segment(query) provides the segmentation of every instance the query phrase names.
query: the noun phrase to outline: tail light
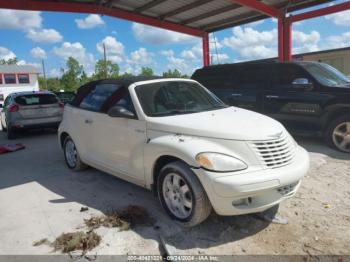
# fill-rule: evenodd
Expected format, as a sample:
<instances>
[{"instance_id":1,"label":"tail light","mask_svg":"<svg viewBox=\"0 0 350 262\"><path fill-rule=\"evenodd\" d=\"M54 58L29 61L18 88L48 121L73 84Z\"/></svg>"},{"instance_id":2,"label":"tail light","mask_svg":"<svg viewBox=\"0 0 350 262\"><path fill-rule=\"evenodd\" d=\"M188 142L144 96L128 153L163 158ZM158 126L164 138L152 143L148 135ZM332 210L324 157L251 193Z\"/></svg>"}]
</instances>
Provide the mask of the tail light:
<instances>
[{"instance_id":1,"label":"tail light","mask_svg":"<svg viewBox=\"0 0 350 262\"><path fill-rule=\"evenodd\" d=\"M64 103L63 102L59 102L58 104L60 108L64 108Z\"/></svg>"},{"instance_id":2,"label":"tail light","mask_svg":"<svg viewBox=\"0 0 350 262\"><path fill-rule=\"evenodd\" d=\"M19 106L15 104L13 104L8 107L8 112L17 112L19 110Z\"/></svg>"}]
</instances>

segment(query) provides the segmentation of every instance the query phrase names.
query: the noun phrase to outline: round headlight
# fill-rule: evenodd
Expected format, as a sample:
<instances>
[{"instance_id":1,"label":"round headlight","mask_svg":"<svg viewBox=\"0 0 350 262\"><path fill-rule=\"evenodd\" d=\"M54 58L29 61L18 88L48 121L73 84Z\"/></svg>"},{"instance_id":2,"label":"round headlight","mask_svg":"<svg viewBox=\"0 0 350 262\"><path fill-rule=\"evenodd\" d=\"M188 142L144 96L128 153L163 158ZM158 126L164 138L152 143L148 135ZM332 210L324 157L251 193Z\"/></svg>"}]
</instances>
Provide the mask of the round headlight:
<instances>
[{"instance_id":1,"label":"round headlight","mask_svg":"<svg viewBox=\"0 0 350 262\"><path fill-rule=\"evenodd\" d=\"M222 172L237 171L246 169L248 166L242 161L234 157L219 153L205 152L206 153L201 153L196 156L196 160L200 166L208 170Z\"/></svg>"}]
</instances>

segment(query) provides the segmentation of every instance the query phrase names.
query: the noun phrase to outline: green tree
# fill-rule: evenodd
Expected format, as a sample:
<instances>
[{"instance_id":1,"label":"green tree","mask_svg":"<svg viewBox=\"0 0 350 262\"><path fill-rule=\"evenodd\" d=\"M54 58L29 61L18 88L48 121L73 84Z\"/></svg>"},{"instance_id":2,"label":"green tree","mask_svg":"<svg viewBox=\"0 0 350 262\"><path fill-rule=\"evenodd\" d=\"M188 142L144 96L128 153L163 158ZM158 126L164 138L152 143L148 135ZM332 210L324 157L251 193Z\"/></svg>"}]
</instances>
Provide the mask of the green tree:
<instances>
[{"instance_id":1,"label":"green tree","mask_svg":"<svg viewBox=\"0 0 350 262\"><path fill-rule=\"evenodd\" d=\"M107 78L118 78L119 76L119 69L120 71L118 64L113 64L112 61L108 60L105 63L105 61L101 59L102 60L98 60L95 65L95 71L92 77L95 80Z\"/></svg>"},{"instance_id":2,"label":"green tree","mask_svg":"<svg viewBox=\"0 0 350 262\"><path fill-rule=\"evenodd\" d=\"M47 78L47 90L55 92L59 92L62 88L61 87L60 79L56 77L57 78ZM45 90L46 88L45 81L43 77L39 77L39 87L41 90Z\"/></svg>"},{"instance_id":3,"label":"green tree","mask_svg":"<svg viewBox=\"0 0 350 262\"><path fill-rule=\"evenodd\" d=\"M90 81L90 79L85 72L86 71L83 71L80 78L80 85L82 85Z\"/></svg>"},{"instance_id":4,"label":"green tree","mask_svg":"<svg viewBox=\"0 0 350 262\"><path fill-rule=\"evenodd\" d=\"M7 59L1 59L0 61L0 65L15 65L19 62L18 61L17 57L13 57L15 58L10 58L6 60Z\"/></svg>"},{"instance_id":5,"label":"green tree","mask_svg":"<svg viewBox=\"0 0 350 262\"><path fill-rule=\"evenodd\" d=\"M154 74L153 70L151 69L153 68L146 67L142 67L141 70L140 76L147 76L145 77L153 76Z\"/></svg>"},{"instance_id":6,"label":"green tree","mask_svg":"<svg viewBox=\"0 0 350 262\"><path fill-rule=\"evenodd\" d=\"M134 75L130 73L126 72L125 72L121 75L119 76L122 77L133 77Z\"/></svg>"},{"instance_id":7,"label":"green tree","mask_svg":"<svg viewBox=\"0 0 350 262\"><path fill-rule=\"evenodd\" d=\"M167 72L163 72L163 77L178 78L184 77L182 76L180 71L176 69L172 70L170 68Z\"/></svg>"},{"instance_id":8,"label":"green tree","mask_svg":"<svg viewBox=\"0 0 350 262\"><path fill-rule=\"evenodd\" d=\"M83 74L85 74L82 65L80 65L78 61L72 57L69 57L66 63L66 70L65 70L61 68L62 76L60 80L61 86L65 91L75 91L79 88L81 81L80 83Z\"/></svg>"}]
</instances>

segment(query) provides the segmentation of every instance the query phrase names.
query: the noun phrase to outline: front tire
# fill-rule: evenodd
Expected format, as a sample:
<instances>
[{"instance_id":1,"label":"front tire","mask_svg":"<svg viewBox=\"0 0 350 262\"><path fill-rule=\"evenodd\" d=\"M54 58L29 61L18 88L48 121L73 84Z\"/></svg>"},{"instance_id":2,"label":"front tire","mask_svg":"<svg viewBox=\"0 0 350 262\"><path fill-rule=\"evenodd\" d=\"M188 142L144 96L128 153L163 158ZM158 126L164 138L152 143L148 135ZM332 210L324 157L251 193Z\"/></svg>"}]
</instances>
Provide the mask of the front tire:
<instances>
[{"instance_id":1,"label":"front tire","mask_svg":"<svg viewBox=\"0 0 350 262\"><path fill-rule=\"evenodd\" d=\"M212 210L211 204L204 189L196 176L186 164L180 161L176 161L168 164L163 167L160 172L157 183L158 187L158 196L161 204L168 214L171 217L179 222L186 227L192 227L201 223L209 216Z\"/></svg>"},{"instance_id":2,"label":"front tire","mask_svg":"<svg viewBox=\"0 0 350 262\"><path fill-rule=\"evenodd\" d=\"M327 144L334 148L338 149L338 150L343 152L350 153L350 116L343 116L335 119L330 123L325 133L325 137Z\"/></svg>"},{"instance_id":3,"label":"front tire","mask_svg":"<svg viewBox=\"0 0 350 262\"><path fill-rule=\"evenodd\" d=\"M86 169L87 166L83 163L77 150L74 142L68 135L64 141L63 151L64 150L65 161L68 167L69 168L75 171L81 171L85 169Z\"/></svg>"}]
</instances>

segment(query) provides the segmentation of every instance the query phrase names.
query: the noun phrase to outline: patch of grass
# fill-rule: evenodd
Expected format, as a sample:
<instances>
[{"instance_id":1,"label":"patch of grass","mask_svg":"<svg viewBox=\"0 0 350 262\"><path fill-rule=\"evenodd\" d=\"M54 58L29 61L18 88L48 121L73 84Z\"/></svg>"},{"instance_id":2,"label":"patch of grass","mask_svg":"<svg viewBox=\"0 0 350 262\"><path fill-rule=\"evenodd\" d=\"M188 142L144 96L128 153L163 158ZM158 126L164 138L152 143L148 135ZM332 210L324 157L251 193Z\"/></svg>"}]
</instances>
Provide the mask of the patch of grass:
<instances>
[{"instance_id":1,"label":"patch of grass","mask_svg":"<svg viewBox=\"0 0 350 262\"><path fill-rule=\"evenodd\" d=\"M118 212L114 211L110 212L106 215L94 217L84 220L86 225L91 229L96 229L102 226L109 228L118 227L122 231L131 229L129 227L134 227L139 225L142 226L154 226L155 220L151 217L146 209L142 207L138 206L130 205L123 209Z\"/></svg>"},{"instance_id":2,"label":"patch of grass","mask_svg":"<svg viewBox=\"0 0 350 262\"><path fill-rule=\"evenodd\" d=\"M126 221L120 218L118 214L116 213L111 213L111 214L103 216L93 217L89 219L84 220L86 225L91 229L96 229L102 226L109 228L113 228L117 227L124 231L124 230L128 230L130 228L130 224Z\"/></svg>"},{"instance_id":3,"label":"patch of grass","mask_svg":"<svg viewBox=\"0 0 350 262\"><path fill-rule=\"evenodd\" d=\"M100 244L101 240L101 238L99 235L92 231L87 232L87 233L80 231L79 232L69 233L64 233L59 236L51 245L54 249L55 251L60 250L64 253L68 253L77 250L82 250L84 255L87 251L91 250Z\"/></svg>"},{"instance_id":4,"label":"patch of grass","mask_svg":"<svg viewBox=\"0 0 350 262\"><path fill-rule=\"evenodd\" d=\"M49 245L52 243L46 238L44 238L38 241L35 241L33 244L33 246L39 246L45 244L45 245Z\"/></svg>"}]
</instances>

